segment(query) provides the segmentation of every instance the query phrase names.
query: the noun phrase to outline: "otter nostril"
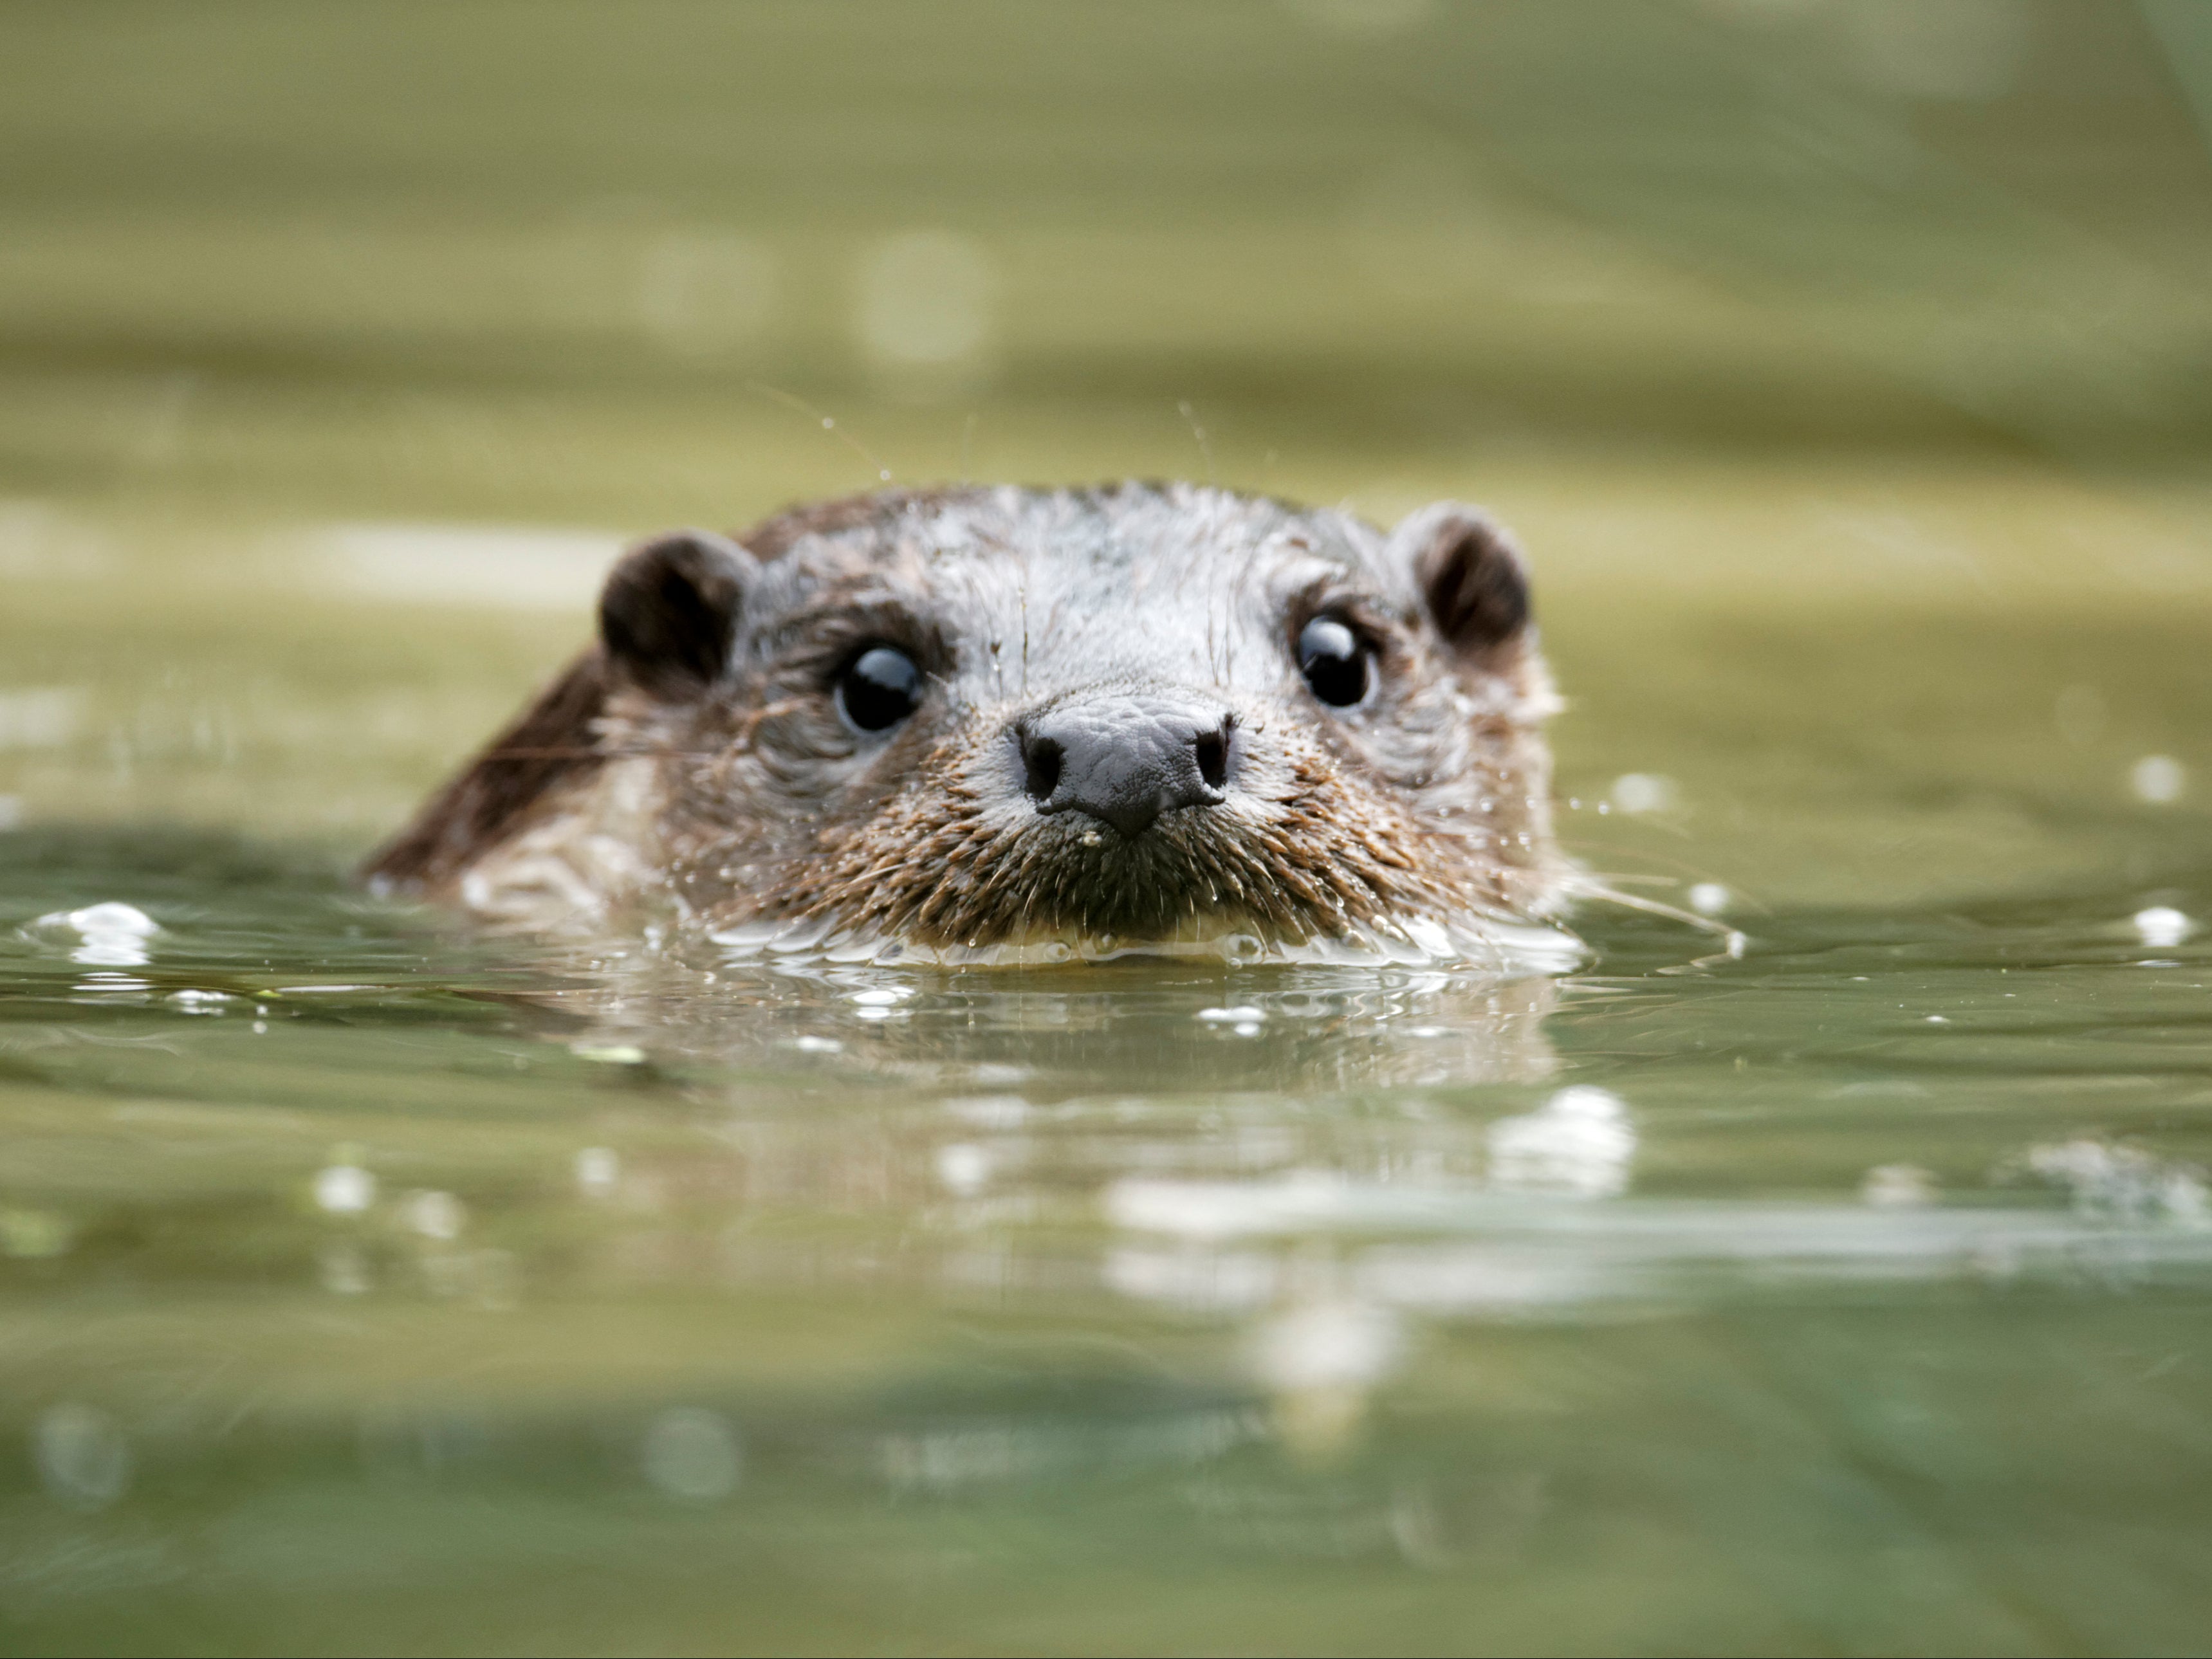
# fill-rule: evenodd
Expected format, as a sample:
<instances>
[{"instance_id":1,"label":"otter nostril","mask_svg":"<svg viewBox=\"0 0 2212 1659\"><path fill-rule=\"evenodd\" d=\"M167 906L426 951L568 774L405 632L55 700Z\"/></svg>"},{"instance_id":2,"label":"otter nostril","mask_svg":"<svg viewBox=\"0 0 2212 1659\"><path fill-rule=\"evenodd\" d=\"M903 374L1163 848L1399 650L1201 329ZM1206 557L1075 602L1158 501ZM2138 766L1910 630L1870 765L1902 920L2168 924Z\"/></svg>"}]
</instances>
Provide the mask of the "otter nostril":
<instances>
[{"instance_id":1,"label":"otter nostril","mask_svg":"<svg viewBox=\"0 0 2212 1659\"><path fill-rule=\"evenodd\" d=\"M1224 787L1228 751L1227 731L1225 726L1200 733L1194 740L1195 757L1202 780L1208 787L1218 791Z\"/></svg>"},{"instance_id":2,"label":"otter nostril","mask_svg":"<svg viewBox=\"0 0 2212 1659\"><path fill-rule=\"evenodd\" d=\"M1023 739L1022 751L1026 770L1025 792L1042 805L1056 789L1061 773L1064 754L1061 744L1054 738L1031 736Z\"/></svg>"}]
</instances>

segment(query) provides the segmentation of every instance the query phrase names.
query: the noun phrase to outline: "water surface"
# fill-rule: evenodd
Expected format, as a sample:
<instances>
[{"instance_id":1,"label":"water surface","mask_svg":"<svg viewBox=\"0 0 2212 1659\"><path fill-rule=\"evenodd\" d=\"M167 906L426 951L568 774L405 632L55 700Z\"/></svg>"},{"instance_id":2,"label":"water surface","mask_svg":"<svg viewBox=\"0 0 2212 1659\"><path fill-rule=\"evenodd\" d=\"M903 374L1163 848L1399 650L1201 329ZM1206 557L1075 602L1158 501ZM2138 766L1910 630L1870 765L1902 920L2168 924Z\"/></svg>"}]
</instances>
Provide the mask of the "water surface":
<instances>
[{"instance_id":1,"label":"water surface","mask_svg":"<svg viewBox=\"0 0 2212 1659\"><path fill-rule=\"evenodd\" d=\"M2212 1529L2212 1217L2203 1168L2212 1157L2212 872L2202 858L2198 584L2113 535L2095 584L2038 575L2011 543L2012 495L1972 477L1923 483L1905 518L1954 544L1995 602L1951 604L1940 571L1905 609L1821 567L1793 583L1616 586L1604 514L1855 536L1850 477L1792 492L1718 471L1667 483L1522 483L1540 541L1559 547L1547 618L1576 711L1561 723L1563 823L1582 857L1635 892L1709 908L1747 935L1740 959L1680 923L1595 905L1577 916L1590 961L1558 978L1146 962L969 974L731 963L626 942L503 939L357 891L346 861L578 635L574 610L485 606L472 589L366 594L346 565L269 562L326 532L171 516L162 544L223 550L179 567L138 519L51 509L19 520L9 831L0 860L0 1618L19 1649L989 1649L2186 1650L2202 1644ZM2113 490L2075 500L2067 533L2194 522L2169 503Z\"/></svg>"}]
</instances>

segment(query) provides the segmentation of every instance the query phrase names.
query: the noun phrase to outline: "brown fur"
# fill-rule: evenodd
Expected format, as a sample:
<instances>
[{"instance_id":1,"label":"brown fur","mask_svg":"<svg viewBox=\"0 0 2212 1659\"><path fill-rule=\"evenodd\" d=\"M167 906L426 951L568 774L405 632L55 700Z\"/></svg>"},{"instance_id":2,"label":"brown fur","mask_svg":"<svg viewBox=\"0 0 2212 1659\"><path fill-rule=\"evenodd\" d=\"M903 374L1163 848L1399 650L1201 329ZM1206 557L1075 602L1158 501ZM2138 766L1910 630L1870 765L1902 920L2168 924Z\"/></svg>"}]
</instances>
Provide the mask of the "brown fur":
<instances>
[{"instance_id":1,"label":"brown fur","mask_svg":"<svg viewBox=\"0 0 2212 1659\"><path fill-rule=\"evenodd\" d=\"M738 538L754 562L727 670L702 696L672 698L644 666L587 651L367 866L379 884L448 897L526 848L555 856L579 836L649 839L635 851L683 915L701 925L799 920L944 948L1079 934L1147 940L1237 927L1292 943L1408 918L1528 917L1551 908L1565 872L1549 837L1548 758L1537 727L1553 704L1514 551L1493 526L1465 509L1431 509L1389 538L1353 520L1188 486L1127 486L1088 492L893 492L801 507L770 519ZM1239 734L1237 785L1219 806L1169 812L1133 841L1074 812L1043 817L1023 795L1008 734L1029 712L1108 687L1144 692L1157 684L1218 701ZM931 675L933 701L906 726L873 739L841 725L829 692L840 665L867 641L894 641ZM1355 618L1376 647L1382 687L1364 708L1327 711L1304 691L1286 651L1304 618L1322 610ZM623 757L634 757L624 817L605 805Z\"/></svg>"},{"instance_id":2,"label":"brown fur","mask_svg":"<svg viewBox=\"0 0 2212 1659\"><path fill-rule=\"evenodd\" d=\"M373 884L433 890L450 883L485 849L502 841L567 784L580 783L605 764L597 728L605 711L609 687L604 656L596 647L583 653L553 680L513 723L493 738L471 764L428 801L410 824L371 857L362 872Z\"/></svg>"}]
</instances>

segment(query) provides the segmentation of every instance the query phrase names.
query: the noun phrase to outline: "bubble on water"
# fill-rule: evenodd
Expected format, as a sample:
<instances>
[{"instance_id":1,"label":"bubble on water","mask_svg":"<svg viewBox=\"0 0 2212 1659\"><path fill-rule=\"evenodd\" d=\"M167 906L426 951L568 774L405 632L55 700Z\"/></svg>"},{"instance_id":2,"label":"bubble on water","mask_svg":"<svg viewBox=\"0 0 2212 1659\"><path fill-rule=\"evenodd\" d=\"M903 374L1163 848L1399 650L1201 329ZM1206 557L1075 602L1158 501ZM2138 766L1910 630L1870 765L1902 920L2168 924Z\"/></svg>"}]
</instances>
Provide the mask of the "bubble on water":
<instances>
[{"instance_id":1,"label":"bubble on water","mask_svg":"<svg viewBox=\"0 0 2212 1659\"><path fill-rule=\"evenodd\" d=\"M1587 962L1589 952L1578 939L1558 928L1470 913L1447 919L1413 918L1352 928L1342 934L1269 941L1243 933L1158 939L1127 939L1110 933L1061 939L920 946L862 930L838 930L821 922L752 924L718 931L710 937L732 961L764 957L774 964L798 969L819 962L884 963L894 959L956 969L1014 967L1114 960L1124 956L1291 964L1357 966L1469 964L1502 974L1566 972ZM861 1009L860 1018L881 1018L889 1011Z\"/></svg>"},{"instance_id":2,"label":"bubble on water","mask_svg":"<svg viewBox=\"0 0 2212 1659\"><path fill-rule=\"evenodd\" d=\"M1237 965L1249 965L1261 962L1267 954L1267 948L1263 941L1256 936L1248 933L1232 933L1224 937L1221 942L1221 953L1224 960Z\"/></svg>"},{"instance_id":3,"label":"bubble on water","mask_svg":"<svg viewBox=\"0 0 2212 1659\"><path fill-rule=\"evenodd\" d=\"M1502 1119L1491 1125L1486 1135L1492 1183L1506 1189L1594 1198L1616 1195L1627 1188L1637 1140L1623 1102L1606 1089L1577 1085L1558 1091L1537 1112Z\"/></svg>"},{"instance_id":4,"label":"bubble on water","mask_svg":"<svg viewBox=\"0 0 2212 1659\"><path fill-rule=\"evenodd\" d=\"M570 1050L577 1058L600 1064L634 1066L645 1064L648 1057L645 1050L635 1045L578 1042L570 1044Z\"/></svg>"},{"instance_id":5,"label":"bubble on water","mask_svg":"<svg viewBox=\"0 0 2212 1659\"><path fill-rule=\"evenodd\" d=\"M963 1143L943 1146L937 1154L936 1167L940 1180L948 1189L961 1196L971 1196L981 1189L990 1176L993 1161L988 1152L981 1146Z\"/></svg>"},{"instance_id":6,"label":"bubble on water","mask_svg":"<svg viewBox=\"0 0 2212 1659\"><path fill-rule=\"evenodd\" d=\"M233 1000L227 993L184 989L171 994L167 1000L188 1014L221 1014L223 1006Z\"/></svg>"},{"instance_id":7,"label":"bubble on water","mask_svg":"<svg viewBox=\"0 0 2212 1659\"><path fill-rule=\"evenodd\" d=\"M325 1167L315 1175L313 1188L314 1201L325 1212L339 1214L356 1214L366 1211L375 1200L378 1182L371 1172L356 1164L340 1164Z\"/></svg>"},{"instance_id":8,"label":"bubble on water","mask_svg":"<svg viewBox=\"0 0 2212 1659\"><path fill-rule=\"evenodd\" d=\"M2132 1224L2160 1222L2194 1231L2212 1229L2212 1201L2198 1169L2163 1161L2138 1148L2082 1138L2069 1142L2046 1144L2031 1148L2025 1161L2035 1175L2068 1187L2077 1211L2098 1219Z\"/></svg>"},{"instance_id":9,"label":"bubble on water","mask_svg":"<svg viewBox=\"0 0 2212 1659\"><path fill-rule=\"evenodd\" d=\"M743 1474L743 1447L734 1426L720 1413L700 1407L672 1407L659 1412L647 1426L641 1449L641 1468L647 1480L664 1495L682 1503L710 1503L726 1498L736 1490Z\"/></svg>"},{"instance_id":10,"label":"bubble on water","mask_svg":"<svg viewBox=\"0 0 2212 1659\"><path fill-rule=\"evenodd\" d=\"M458 1237L466 1224L466 1207L453 1194L441 1191L420 1191L410 1194L405 1201L404 1213L407 1225L425 1237L448 1242Z\"/></svg>"},{"instance_id":11,"label":"bubble on water","mask_svg":"<svg viewBox=\"0 0 2212 1659\"><path fill-rule=\"evenodd\" d=\"M1732 896L1725 885L1712 882L1700 882L1689 888L1687 896L1691 908L1700 915L1717 915L1723 912L1730 903Z\"/></svg>"},{"instance_id":12,"label":"bubble on water","mask_svg":"<svg viewBox=\"0 0 2212 1659\"><path fill-rule=\"evenodd\" d=\"M119 1426L108 1413L87 1403L70 1401L48 1407L34 1422L31 1434L33 1459L41 1482L52 1496L73 1507L88 1510L103 1508L118 1499L128 1489L134 1465L130 1445Z\"/></svg>"},{"instance_id":13,"label":"bubble on water","mask_svg":"<svg viewBox=\"0 0 2212 1659\"><path fill-rule=\"evenodd\" d=\"M2163 805L2177 802L2187 788L2187 772L2182 763L2171 757L2154 754L2139 759L2130 773L2130 787L2136 797L2148 803Z\"/></svg>"},{"instance_id":14,"label":"bubble on water","mask_svg":"<svg viewBox=\"0 0 2212 1659\"><path fill-rule=\"evenodd\" d=\"M574 1166L574 1179L579 1190L589 1196L602 1197L611 1194L617 1188L620 1176L620 1162L617 1155L611 1148L595 1146L581 1149L576 1153Z\"/></svg>"},{"instance_id":15,"label":"bubble on water","mask_svg":"<svg viewBox=\"0 0 2212 1659\"><path fill-rule=\"evenodd\" d=\"M1632 773L1621 775L1613 781L1608 791L1612 805L1626 814L1644 814L1669 810L1676 802L1679 793L1673 780L1659 775Z\"/></svg>"},{"instance_id":16,"label":"bubble on water","mask_svg":"<svg viewBox=\"0 0 2212 1659\"><path fill-rule=\"evenodd\" d=\"M2136 912L2130 921L2144 944L2155 947L2168 947L2179 944L2196 930L2196 923L2185 914L2170 907L2153 906Z\"/></svg>"},{"instance_id":17,"label":"bubble on water","mask_svg":"<svg viewBox=\"0 0 2212 1659\"><path fill-rule=\"evenodd\" d=\"M40 918L34 926L40 928L65 929L75 932L82 942L70 953L72 960L85 965L100 967L143 966L150 958L146 941L161 930L153 920L134 906L118 902L105 902L74 911L53 913Z\"/></svg>"},{"instance_id":18,"label":"bubble on water","mask_svg":"<svg viewBox=\"0 0 2212 1659\"><path fill-rule=\"evenodd\" d=\"M1926 1169L1907 1164L1880 1165L1868 1170L1861 1184L1861 1199L1870 1206L1884 1209L1901 1209L1927 1207L1936 1200L1937 1190L1934 1177Z\"/></svg>"},{"instance_id":19,"label":"bubble on water","mask_svg":"<svg viewBox=\"0 0 2212 1659\"><path fill-rule=\"evenodd\" d=\"M1262 1028L1259 1023L1253 1021L1243 1021L1237 1024L1231 1028L1234 1034L1239 1036L1249 1037L1258 1035Z\"/></svg>"},{"instance_id":20,"label":"bubble on water","mask_svg":"<svg viewBox=\"0 0 2212 1659\"><path fill-rule=\"evenodd\" d=\"M842 1042L835 1039L811 1035L803 1035L791 1040L789 1046L802 1053L829 1054L841 1053L843 1048Z\"/></svg>"},{"instance_id":21,"label":"bubble on water","mask_svg":"<svg viewBox=\"0 0 2212 1659\"><path fill-rule=\"evenodd\" d=\"M1226 1007L1211 1007L1201 1010L1194 1016L1198 1020L1208 1023L1237 1024L1258 1023L1266 1020L1267 1013L1256 1006L1237 1006Z\"/></svg>"}]
</instances>

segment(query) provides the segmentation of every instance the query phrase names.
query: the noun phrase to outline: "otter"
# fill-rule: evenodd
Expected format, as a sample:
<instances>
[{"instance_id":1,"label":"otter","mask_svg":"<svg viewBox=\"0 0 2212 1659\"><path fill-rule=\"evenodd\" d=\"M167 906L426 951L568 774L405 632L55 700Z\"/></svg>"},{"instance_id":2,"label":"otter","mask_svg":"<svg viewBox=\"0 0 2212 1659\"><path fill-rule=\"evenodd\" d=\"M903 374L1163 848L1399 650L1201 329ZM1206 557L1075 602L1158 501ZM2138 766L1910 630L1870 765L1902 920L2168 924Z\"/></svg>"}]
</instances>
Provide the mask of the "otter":
<instances>
[{"instance_id":1,"label":"otter","mask_svg":"<svg viewBox=\"0 0 2212 1659\"><path fill-rule=\"evenodd\" d=\"M1146 952L1262 959L1559 964L1573 943L1553 922L1571 883L1552 830L1544 720L1559 707L1532 618L1526 562L1509 534L1484 511L1448 501L1419 509L1386 532L1352 515L1204 485L1135 483L1078 489L971 487L885 491L788 510L734 538L683 530L637 544L612 568L599 605L599 637L368 862L371 884L534 926L635 917L712 939L719 949L882 963L1042 963Z\"/></svg>"}]
</instances>

